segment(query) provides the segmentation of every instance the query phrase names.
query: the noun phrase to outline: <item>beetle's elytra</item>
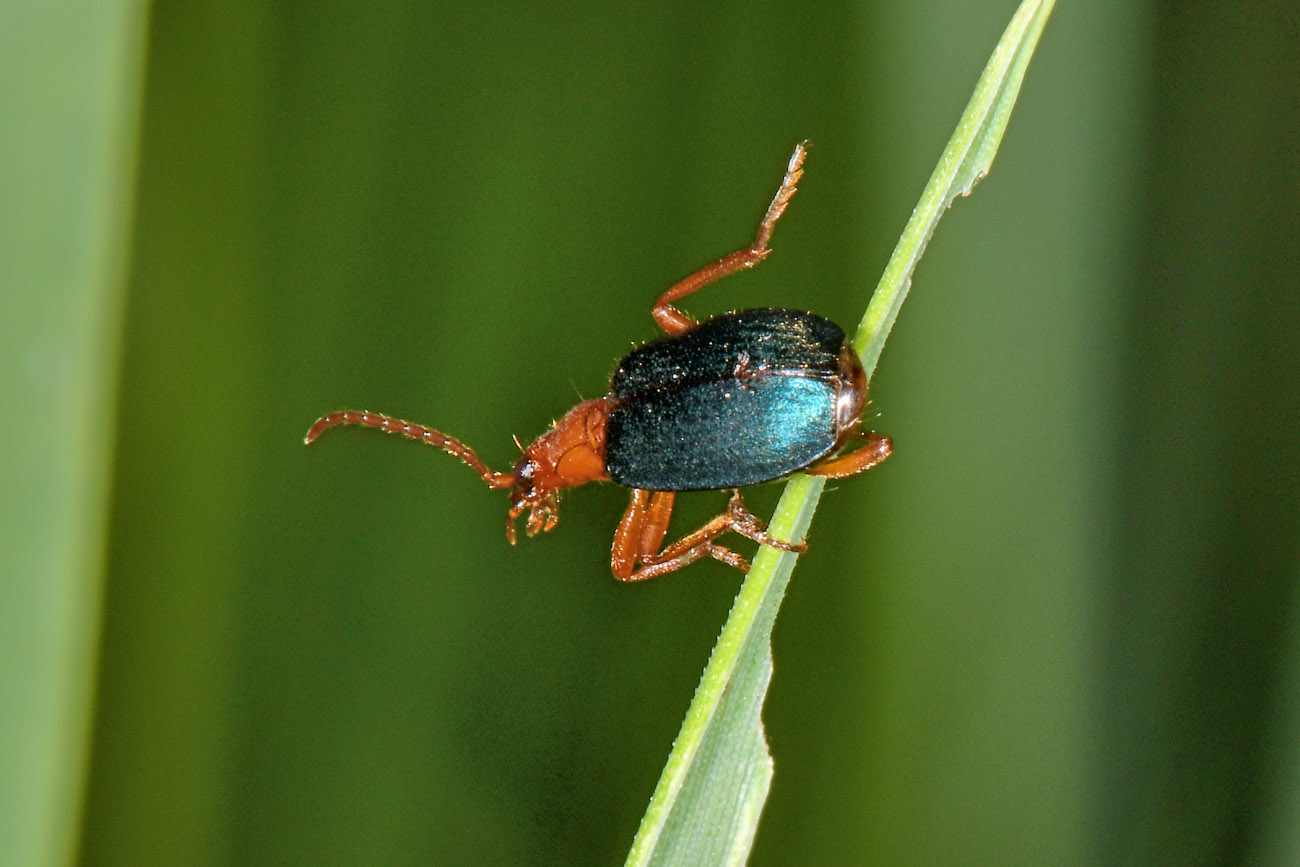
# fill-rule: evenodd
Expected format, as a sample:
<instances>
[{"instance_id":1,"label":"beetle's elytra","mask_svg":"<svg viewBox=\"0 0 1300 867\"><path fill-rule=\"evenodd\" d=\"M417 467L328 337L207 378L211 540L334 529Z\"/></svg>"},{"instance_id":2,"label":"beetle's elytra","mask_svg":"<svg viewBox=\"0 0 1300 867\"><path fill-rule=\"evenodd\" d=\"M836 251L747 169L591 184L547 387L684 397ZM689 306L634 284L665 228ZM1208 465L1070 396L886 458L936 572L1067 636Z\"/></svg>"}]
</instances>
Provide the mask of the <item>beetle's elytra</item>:
<instances>
[{"instance_id":1,"label":"beetle's elytra","mask_svg":"<svg viewBox=\"0 0 1300 867\"><path fill-rule=\"evenodd\" d=\"M442 448L474 469L492 489L513 489L506 530L511 545L516 541L515 522L525 511L528 536L555 527L560 490L594 481L611 481L632 488L632 498L615 533L611 561L617 579L636 581L672 572L706 555L747 571L748 561L715 541L730 530L759 543L799 552L807 546L770 537L763 522L746 509L738 489L801 471L830 478L843 478L873 467L891 454L892 441L860 426L867 400L866 379L860 360L840 327L814 314L773 307L728 313L698 323L671 304L724 276L755 266L769 255L770 234L796 191L809 144L803 141L794 149L781 184L760 225L754 243L707 266L671 287L656 300L651 314L667 336L637 348L620 361L606 396L579 403L529 446L509 474L491 471L468 446L438 431L382 414L342 410L320 418L305 435L309 444L330 427L352 424L375 428ZM673 544L663 546L676 491L731 490L728 510Z\"/></svg>"},{"instance_id":2,"label":"beetle's elytra","mask_svg":"<svg viewBox=\"0 0 1300 867\"><path fill-rule=\"evenodd\" d=\"M857 423L863 394L861 366L839 326L813 314L768 308L721 315L679 334L640 347L623 359L611 380L605 463L610 480L632 488L680 491L732 489L772 480L806 467L835 449L841 437Z\"/></svg>"}]
</instances>

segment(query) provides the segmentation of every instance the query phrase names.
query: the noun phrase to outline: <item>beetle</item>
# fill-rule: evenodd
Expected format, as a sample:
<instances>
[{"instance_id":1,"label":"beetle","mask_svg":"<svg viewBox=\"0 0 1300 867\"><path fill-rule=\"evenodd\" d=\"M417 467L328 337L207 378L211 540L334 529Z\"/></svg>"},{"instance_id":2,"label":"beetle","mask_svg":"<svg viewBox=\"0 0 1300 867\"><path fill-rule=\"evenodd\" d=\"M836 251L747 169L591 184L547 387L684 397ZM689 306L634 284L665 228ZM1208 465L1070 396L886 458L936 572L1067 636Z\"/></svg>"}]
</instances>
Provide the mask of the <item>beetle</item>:
<instances>
[{"instance_id":1,"label":"beetle","mask_svg":"<svg viewBox=\"0 0 1300 867\"><path fill-rule=\"evenodd\" d=\"M510 473L491 471L471 448L440 431L370 411L343 410L320 417L304 438L309 445L327 429L342 425L361 425L436 446L467 464L493 489L512 489L505 535L512 546L516 541L516 521L527 511L526 534L549 531L557 525L560 491L594 481L611 481L632 489L631 500L615 532L611 556L612 571L620 581L638 581L672 572L706 555L747 572L749 562L715 540L728 531L784 551L803 552L807 544L786 542L769 535L765 524L745 508L739 488L802 472L828 478L844 478L879 464L892 453L892 440L861 427L867 399L866 377L861 361L839 326L815 314L780 308L761 308L728 313L698 322L672 304L729 274L753 267L769 256L772 231L796 192L810 143L798 143L752 244L693 273L661 294L652 306L652 318L667 335L636 348L619 362L605 396L580 402L526 448ZM672 544L663 545L677 491L730 490L727 510Z\"/></svg>"}]
</instances>

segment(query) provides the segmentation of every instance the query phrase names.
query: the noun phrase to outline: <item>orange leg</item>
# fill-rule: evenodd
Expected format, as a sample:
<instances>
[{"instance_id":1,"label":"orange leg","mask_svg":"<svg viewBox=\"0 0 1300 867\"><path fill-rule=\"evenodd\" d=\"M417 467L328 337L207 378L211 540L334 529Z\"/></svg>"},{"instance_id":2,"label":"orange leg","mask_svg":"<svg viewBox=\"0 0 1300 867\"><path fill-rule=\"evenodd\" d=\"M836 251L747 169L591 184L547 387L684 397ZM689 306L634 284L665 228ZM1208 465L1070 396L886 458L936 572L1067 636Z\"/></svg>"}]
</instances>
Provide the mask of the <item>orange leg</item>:
<instances>
[{"instance_id":1,"label":"orange leg","mask_svg":"<svg viewBox=\"0 0 1300 867\"><path fill-rule=\"evenodd\" d=\"M698 324L690 316L671 306L672 302L695 292L706 285L735 272L753 267L769 255L768 243L775 225L795 193L809 145L806 140L798 144L790 158L784 178L759 227L756 238L750 247L733 253L707 266L677 283L659 297L651 310L656 323L669 334L677 334Z\"/></svg>"},{"instance_id":2,"label":"orange leg","mask_svg":"<svg viewBox=\"0 0 1300 867\"><path fill-rule=\"evenodd\" d=\"M614 576L623 581L640 581L675 571L707 555L744 571L750 567L746 559L712 540L731 530L761 544L797 552L806 550L806 544L793 544L770 536L761 520L745 509L739 491L733 491L727 511L676 542L660 550L672 509L674 493L634 490L631 501L615 534L611 560ZM643 567L636 569L638 561Z\"/></svg>"},{"instance_id":3,"label":"orange leg","mask_svg":"<svg viewBox=\"0 0 1300 867\"><path fill-rule=\"evenodd\" d=\"M615 577L622 581L630 581L634 572L641 547L649 504L652 496L652 492L640 489L634 489L628 506L615 532L611 555L611 566Z\"/></svg>"},{"instance_id":4,"label":"orange leg","mask_svg":"<svg viewBox=\"0 0 1300 867\"><path fill-rule=\"evenodd\" d=\"M829 458L804 469L806 474L836 479L848 477L871 468L885 460L892 453L892 442L890 438L868 431L857 434L866 443L850 453Z\"/></svg>"},{"instance_id":5,"label":"orange leg","mask_svg":"<svg viewBox=\"0 0 1300 867\"><path fill-rule=\"evenodd\" d=\"M671 516L675 498L675 492L653 492L641 531L638 552L639 557L652 555L662 549Z\"/></svg>"}]
</instances>

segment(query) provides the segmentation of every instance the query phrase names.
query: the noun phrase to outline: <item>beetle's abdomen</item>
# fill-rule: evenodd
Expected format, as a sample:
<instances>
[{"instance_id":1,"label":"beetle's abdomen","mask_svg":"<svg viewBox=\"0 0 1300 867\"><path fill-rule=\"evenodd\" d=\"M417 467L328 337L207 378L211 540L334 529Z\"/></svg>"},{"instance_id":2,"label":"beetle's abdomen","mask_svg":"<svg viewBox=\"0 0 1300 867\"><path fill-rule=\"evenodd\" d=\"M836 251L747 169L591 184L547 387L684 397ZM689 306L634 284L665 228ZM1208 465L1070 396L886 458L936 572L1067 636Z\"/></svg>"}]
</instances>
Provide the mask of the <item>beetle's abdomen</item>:
<instances>
[{"instance_id":1,"label":"beetle's abdomen","mask_svg":"<svg viewBox=\"0 0 1300 867\"><path fill-rule=\"evenodd\" d=\"M778 478L811 464L834 449L844 425L836 413L847 390L855 388L852 370L845 372L845 351L856 361L839 326L813 314L783 309L766 308L721 315L681 334L648 343L625 357L612 377L605 460L609 478L631 488L678 491L741 487Z\"/></svg>"}]
</instances>

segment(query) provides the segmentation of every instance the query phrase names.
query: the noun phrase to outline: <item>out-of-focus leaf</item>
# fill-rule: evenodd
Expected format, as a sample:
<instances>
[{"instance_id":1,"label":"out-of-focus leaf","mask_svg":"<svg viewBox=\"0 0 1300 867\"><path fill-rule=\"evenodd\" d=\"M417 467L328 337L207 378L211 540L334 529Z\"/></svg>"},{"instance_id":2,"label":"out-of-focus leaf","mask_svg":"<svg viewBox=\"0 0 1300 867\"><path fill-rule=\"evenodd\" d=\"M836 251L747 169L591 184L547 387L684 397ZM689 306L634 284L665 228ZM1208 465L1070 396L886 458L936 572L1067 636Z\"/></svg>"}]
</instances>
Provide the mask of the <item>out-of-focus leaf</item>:
<instances>
[{"instance_id":1,"label":"out-of-focus leaf","mask_svg":"<svg viewBox=\"0 0 1300 867\"><path fill-rule=\"evenodd\" d=\"M29 865L68 864L76 849L94 676L111 460L120 314L126 260L145 10L143 2L13 2L0 9L0 245L0 390L10 417L0 429L0 711L0 852L7 863Z\"/></svg>"}]
</instances>

